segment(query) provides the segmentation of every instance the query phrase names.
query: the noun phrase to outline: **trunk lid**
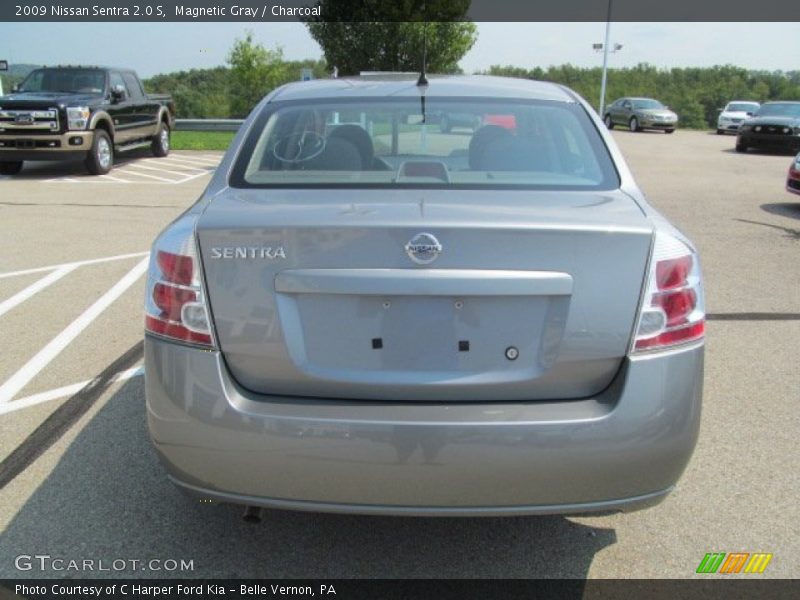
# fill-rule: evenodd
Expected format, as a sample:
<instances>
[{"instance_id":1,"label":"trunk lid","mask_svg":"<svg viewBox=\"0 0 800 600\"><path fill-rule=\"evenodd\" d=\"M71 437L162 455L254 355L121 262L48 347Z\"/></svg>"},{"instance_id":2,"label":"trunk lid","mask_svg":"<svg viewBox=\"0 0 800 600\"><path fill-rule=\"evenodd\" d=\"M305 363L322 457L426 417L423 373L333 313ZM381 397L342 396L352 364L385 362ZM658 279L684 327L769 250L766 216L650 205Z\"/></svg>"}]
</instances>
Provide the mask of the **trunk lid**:
<instances>
[{"instance_id":1,"label":"trunk lid","mask_svg":"<svg viewBox=\"0 0 800 600\"><path fill-rule=\"evenodd\" d=\"M209 303L221 351L233 376L244 387L263 394L372 400L485 401L579 398L598 393L610 383L626 354L634 326L653 231L637 204L622 192L554 192L430 190L228 190L212 201L196 226ZM437 240L442 252L430 264L417 264L410 255L427 260L435 253Z\"/></svg>"}]
</instances>

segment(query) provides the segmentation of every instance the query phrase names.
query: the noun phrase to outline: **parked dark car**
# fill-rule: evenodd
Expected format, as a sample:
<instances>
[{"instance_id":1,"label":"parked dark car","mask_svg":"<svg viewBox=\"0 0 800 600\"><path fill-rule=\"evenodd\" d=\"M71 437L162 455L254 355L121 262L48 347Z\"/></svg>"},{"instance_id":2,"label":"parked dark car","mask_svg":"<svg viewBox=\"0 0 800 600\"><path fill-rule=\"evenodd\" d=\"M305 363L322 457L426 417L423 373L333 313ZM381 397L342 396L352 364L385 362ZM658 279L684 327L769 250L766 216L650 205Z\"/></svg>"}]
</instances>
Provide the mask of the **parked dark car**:
<instances>
[{"instance_id":1,"label":"parked dark car","mask_svg":"<svg viewBox=\"0 0 800 600\"><path fill-rule=\"evenodd\" d=\"M170 148L170 133L174 126L174 104L168 95L147 95L136 73L130 69L60 66L36 69L9 95L0 96L0 174L13 175L20 172L24 161L83 159L91 174L106 174L113 166L115 153L148 146L156 157L166 156Z\"/></svg>"},{"instance_id":2,"label":"parked dark car","mask_svg":"<svg viewBox=\"0 0 800 600\"><path fill-rule=\"evenodd\" d=\"M763 103L753 118L749 119L742 124L739 129L735 148L737 152L745 152L750 148L755 148L779 151L796 152L800 151L800 102L781 101Z\"/></svg>"},{"instance_id":3,"label":"parked dark car","mask_svg":"<svg viewBox=\"0 0 800 600\"><path fill-rule=\"evenodd\" d=\"M794 159L790 166L787 177L786 188L789 192L800 195L800 153Z\"/></svg>"}]
</instances>

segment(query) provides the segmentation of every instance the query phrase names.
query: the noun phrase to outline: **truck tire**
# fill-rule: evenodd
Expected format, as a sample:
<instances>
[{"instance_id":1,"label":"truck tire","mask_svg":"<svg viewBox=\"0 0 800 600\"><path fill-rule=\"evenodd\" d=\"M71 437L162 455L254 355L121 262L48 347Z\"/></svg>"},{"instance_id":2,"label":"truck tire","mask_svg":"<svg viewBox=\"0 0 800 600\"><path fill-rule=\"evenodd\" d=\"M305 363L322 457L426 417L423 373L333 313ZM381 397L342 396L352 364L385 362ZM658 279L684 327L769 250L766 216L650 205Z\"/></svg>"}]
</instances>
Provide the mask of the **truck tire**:
<instances>
[{"instance_id":1,"label":"truck tire","mask_svg":"<svg viewBox=\"0 0 800 600\"><path fill-rule=\"evenodd\" d=\"M107 174L113 166L114 156L113 144L107 132L101 129L95 131L92 147L85 161L86 168L92 175L100 175Z\"/></svg>"},{"instance_id":2,"label":"truck tire","mask_svg":"<svg viewBox=\"0 0 800 600\"><path fill-rule=\"evenodd\" d=\"M0 175L15 175L19 173L22 169L23 165L23 161L8 161L4 162L0 162Z\"/></svg>"},{"instance_id":3,"label":"truck tire","mask_svg":"<svg viewBox=\"0 0 800 600\"><path fill-rule=\"evenodd\" d=\"M158 157L165 157L169 154L170 148L170 130L166 123L161 122L152 140L151 149L153 156Z\"/></svg>"}]
</instances>

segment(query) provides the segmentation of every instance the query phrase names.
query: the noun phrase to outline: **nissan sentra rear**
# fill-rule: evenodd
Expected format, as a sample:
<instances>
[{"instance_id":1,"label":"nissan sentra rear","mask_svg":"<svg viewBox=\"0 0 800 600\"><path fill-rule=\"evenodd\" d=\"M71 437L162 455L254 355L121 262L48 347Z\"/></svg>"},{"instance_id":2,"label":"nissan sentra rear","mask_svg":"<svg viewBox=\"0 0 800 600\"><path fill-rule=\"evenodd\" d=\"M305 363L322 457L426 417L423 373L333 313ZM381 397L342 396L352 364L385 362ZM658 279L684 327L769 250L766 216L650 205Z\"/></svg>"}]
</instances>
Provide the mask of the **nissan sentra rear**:
<instances>
[{"instance_id":1,"label":"nissan sentra rear","mask_svg":"<svg viewBox=\"0 0 800 600\"><path fill-rule=\"evenodd\" d=\"M479 76L434 78L421 87L414 78L328 80L287 85L268 95L247 119L199 202L162 232L153 245L145 302L147 407L151 438L172 480L184 490L211 499L254 506L341 512L436 515L533 514L633 510L657 504L672 490L692 454L699 426L703 372L704 304L699 262L694 246L647 203L608 132L589 106L570 90L553 84ZM433 114L469 115L475 129L440 128Z\"/></svg>"}]
</instances>

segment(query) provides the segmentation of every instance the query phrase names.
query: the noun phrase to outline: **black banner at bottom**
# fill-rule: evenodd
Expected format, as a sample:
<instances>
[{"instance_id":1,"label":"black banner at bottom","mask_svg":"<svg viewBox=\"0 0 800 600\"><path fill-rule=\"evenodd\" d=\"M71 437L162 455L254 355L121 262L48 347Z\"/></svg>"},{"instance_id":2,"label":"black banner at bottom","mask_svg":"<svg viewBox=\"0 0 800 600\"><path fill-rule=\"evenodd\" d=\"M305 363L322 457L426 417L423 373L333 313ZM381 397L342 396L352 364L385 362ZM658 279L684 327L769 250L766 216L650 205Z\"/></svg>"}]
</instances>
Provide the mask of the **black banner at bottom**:
<instances>
[{"instance_id":1,"label":"black banner at bottom","mask_svg":"<svg viewBox=\"0 0 800 600\"><path fill-rule=\"evenodd\" d=\"M592 599L640 598L649 600L722 599L730 600L759 598L784 599L800 597L800 580L744 579L714 577L707 579L677 580L560 580L554 579L532 580L450 580L416 579L389 580L326 579L200 580L55 579L4 580L0 582L0 598L35 600L83 600L95 598L117 600L148 600L165 598L183 600L249 600L266 599L299 600L308 598L346 600L450 600L500 598L504 600L561 599L581 598Z\"/></svg>"}]
</instances>

